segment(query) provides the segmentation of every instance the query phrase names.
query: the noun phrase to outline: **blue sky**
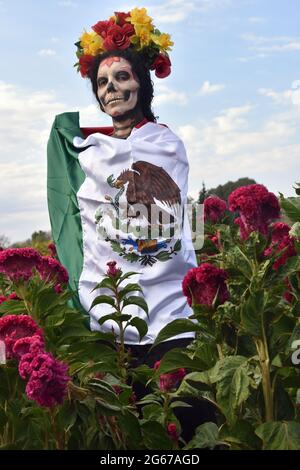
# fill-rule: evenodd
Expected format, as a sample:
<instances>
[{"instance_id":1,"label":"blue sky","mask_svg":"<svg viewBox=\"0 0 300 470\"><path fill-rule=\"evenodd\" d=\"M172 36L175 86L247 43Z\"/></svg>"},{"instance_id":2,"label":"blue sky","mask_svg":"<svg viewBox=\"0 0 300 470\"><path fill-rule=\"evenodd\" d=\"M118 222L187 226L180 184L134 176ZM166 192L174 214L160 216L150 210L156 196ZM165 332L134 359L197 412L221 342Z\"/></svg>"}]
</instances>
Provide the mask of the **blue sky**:
<instances>
[{"instance_id":1,"label":"blue sky","mask_svg":"<svg viewBox=\"0 0 300 470\"><path fill-rule=\"evenodd\" d=\"M300 121L300 35L299 31L300 11L299 0L158 0L130 3L120 1L72 0L0 0L0 35L1 53L0 76L0 128L1 140L0 163L1 180L0 193L0 235L6 235L12 242L26 239L36 230L48 230L50 226L47 213L46 190L46 143L54 116L65 111L80 110L82 125L110 125L109 119L98 111L88 83L79 76L73 67L75 60L75 49L74 45L84 28L88 29L99 20L107 19L114 11L127 11L136 6L145 6L159 29L170 34L175 43L171 56L173 67L171 76L163 80L155 79L154 113L182 138L186 146L190 163L190 195L196 197L203 180L208 189L245 176L251 177L277 194L293 195L293 184L300 179L299 165L300 143L299 125Z\"/></svg>"}]
</instances>

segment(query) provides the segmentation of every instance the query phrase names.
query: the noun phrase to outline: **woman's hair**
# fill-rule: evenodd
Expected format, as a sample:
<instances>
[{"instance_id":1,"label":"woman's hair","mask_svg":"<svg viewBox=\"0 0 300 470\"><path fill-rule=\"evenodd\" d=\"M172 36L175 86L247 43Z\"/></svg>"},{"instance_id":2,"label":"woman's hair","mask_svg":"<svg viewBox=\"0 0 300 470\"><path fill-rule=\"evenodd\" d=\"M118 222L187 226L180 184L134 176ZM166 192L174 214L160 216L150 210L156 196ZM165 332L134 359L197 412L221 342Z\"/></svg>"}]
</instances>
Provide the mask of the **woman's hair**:
<instances>
[{"instance_id":1,"label":"woman's hair","mask_svg":"<svg viewBox=\"0 0 300 470\"><path fill-rule=\"evenodd\" d=\"M94 61L90 69L88 77L91 81L93 92L99 104L102 111L104 111L97 94L98 89L97 80L98 69L101 62L108 57L115 56L124 58L131 64L133 72L137 75L140 83L139 96L139 101L143 114L149 121L156 122L156 119L153 113L151 106L154 94L153 85L150 74L150 70L146 65L146 60L141 53L138 53L133 50L127 49L125 50L120 50L105 52L95 57Z\"/></svg>"}]
</instances>

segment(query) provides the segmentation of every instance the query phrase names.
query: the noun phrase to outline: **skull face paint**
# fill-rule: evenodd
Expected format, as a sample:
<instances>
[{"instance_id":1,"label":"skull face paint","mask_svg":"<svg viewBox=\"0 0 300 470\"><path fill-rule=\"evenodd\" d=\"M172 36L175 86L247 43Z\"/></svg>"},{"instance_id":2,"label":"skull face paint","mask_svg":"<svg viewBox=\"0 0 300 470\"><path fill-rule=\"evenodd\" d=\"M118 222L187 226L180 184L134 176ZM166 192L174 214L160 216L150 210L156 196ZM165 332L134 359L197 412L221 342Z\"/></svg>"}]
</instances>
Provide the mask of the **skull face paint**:
<instances>
[{"instance_id":1,"label":"skull face paint","mask_svg":"<svg viewBox=\"0 0 300 470\"><path fill-rule=\"evenodd\" d=\"M105 113L113 117L123 116L122 115L135 108L138 102L138 94L140 86L137 78L134 74L130 63L125 59L121 57L109 57L101 62L99 66L97 78L98 90L97 94Z\"/></svg>"}]
</instances>

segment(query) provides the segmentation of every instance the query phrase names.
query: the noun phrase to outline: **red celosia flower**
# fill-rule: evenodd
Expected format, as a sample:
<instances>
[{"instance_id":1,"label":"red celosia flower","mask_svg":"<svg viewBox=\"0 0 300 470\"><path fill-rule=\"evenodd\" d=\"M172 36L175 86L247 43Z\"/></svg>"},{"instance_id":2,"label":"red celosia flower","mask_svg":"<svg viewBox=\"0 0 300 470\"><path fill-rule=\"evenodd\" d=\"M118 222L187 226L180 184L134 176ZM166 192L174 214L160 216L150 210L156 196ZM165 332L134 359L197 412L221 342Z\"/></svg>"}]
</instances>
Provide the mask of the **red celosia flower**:
<instances>
[{"instance_id":1,"label":"red celosia flower","mask_svg":"<svg viewBox=\"0 0 300 470\"><path fill-rule=\"evenodd\" d=\"M181 368L176 371L171 373L163 374L160 375L159 380L159 386L160 390L167 392L171 391L177 388L180 383L186 374L185 368Z\"/></svg>"},{"instance_id":2,"label":"red celosia flower","mask_svg":"<svg viewBox=\"0 0 300 470\"><path fill-rule=\"evenodd\" d=\"M159 78L164 78L170 75L171 71L171 62L168 56L165 55L160 53L155 59L150 68L151 70L155 70L155 75Z\"/></svg>"},{"instance_id":3,"label":"red celosia flower","mask_svg":"<svg viewBox=\"0 0 300 470\"><path fill-rule=\"evenodd\" d=\"M194 302L197 304L212 306L214 299L218 293L218 303L221 304L229 299L229 293L225 281L228 277L227 273L224 270L220 269L213 265L208 263L202 263L199 267L190 269L187 273L183 280L182 285L184 295L185 295L190 306L192 306L193 301L192 297L194 297Z\"/></svg>"},{"instance_id":4,"label":"red celosia flower","mask_svg":"<svg viewBox=\"0 0 300 470\"><path fill-rule=\"evenodd\" d=\"M34 336L36 335L40 337L42 341L44 337L43 332L38 326L36 322L28 315L8 315L0 318L0 340L5 342L7 354L7 358L15 357L13 349L15 344L19 339Z\"/></svg>"},{"instance_id":5,"label":"red celosia flower","mask_svg":"<svg viewBox=\"0 0 300 470\"><path fill-rule=\"evenodd\" d=\"M292 291L292 287L290 283L288 278L285 279L285 284L287 288L283 295L284 299L289 303L291 303L294 297L293 296Z\"/></svg>"},{"instance_id":6,"label":"red celosia flower","mask_svg":"<svg viewBox=\"0 0 300 470\"><path fill-rule=\"evenodd\" d=\"M19 365L19 372L21 377L25 379L29 377L29 380L26 387L26 391L27 397L31 400L35 400L40 406L47 407L51 407L63 403L67 390L67 384L70 379L67 373L68 369L68 365L55 359L50 353L43 353L35 354L29 353L22 356Z\"/></svg>"},{"instance_id":7,"label":"red celosia flower","mask_svg":"<svg viewBox=\"0 0 300 470\"><path fill-rule=\"evenodd\" d=\"M37 269L42 279L47 282L55 281L55 289L57 293L61 293L62 289L61 288L61 284L64 284L68 282L69 278L67 270L55 259L49 256L42 256Z\"/></svg>"},{"instance_id":8,"label":"red celosia flower","mask_svg":"<svg viewBox=\"0 0 300 470\"><path fill-rule=\"evenodd\" d=\"M87 54L83 54L79 59L79 67L81 75L84 78L88 76L91 68L93 64L94 60L94 56Z\"/></svg>"},{"instance_id":9,"label":"red celosia flower","mask_svg":"<svg viewBox=\"0 0 300 470\"><path fill-rule=\"evenodd\" d=\"M283 251L282 255L274 262L273 267L276 270L278 270L280 266L284 265L289 257L295 256L297 253L294 244L294 240L289 234L290 228L287 224L280 222L273 224L272 229L271 241L270 245L264 252L264 256L271 256L276 253Z\"/></svg>"},{"instance_id":10,"label":"red celosia flower","mask_svg":"<svg viewBox=\"0 0 300 470\"><path fill-rule=\"evenodd\" d=\"M167 430L168 434L174 442L177 442L179 436L177 431L177 427L176 423L169 423L167 427Z\"/></svg>"},{"instance_id":11,"label":"red celosia flower","mask_svg":"<svg viewBox=\"0 0 300 470\"><path fill-rule=\"evenodd\" d=\"M280 208L277 197L273 193L269 192L265 186L258 184L254 184L235 189L229 196L229 209L234 212L237 211L240 213L240 217L235 220L235 223L239 225L241 230L241 237L246 240L252 231L258 231L264 235L268 235L268 227L271 221L278 218L280 214Z\"/></svg>"},{"instance_id":12,"label":"red celosia flower","mask_svg":"<svg viewBox=\"0 0 300 470\"><path fill-rule=\"evenodd\" d=\"M114 278L120 274L121 272L122 271L118 268L116 268L117 262L115 261L109 261L111 262L107 262L107 266L109 266L109 267L106 274L107 274L107 276Z\"/></svg>"},{"instance_id":13,"label":"red celosia flower","mask_svg":"<svg viewBox=\"0 0 300 470\"><path fill-rule=\"evenodd\" d=\"M1 304L7 300L7 297L3 296L0 296L0 304Z\"/></svg>"},{"instance_id":14,"label":"red celosia flower","mask_svg":"<svg viewBox=\"0 0 300 470\"><path fill-rule=\"evenodd\" d=\"M57 256L57 252L56 247L54 243L50 243L48 246L48 250L49 250L51 256L54 258Z\"/></svg>"},{"instance_id":15,"label":"red celosia flower","mask_svg":"<svg viewBox=\"0 0 300 470\"><path fill-rule=\"evenodd\" d=\"M217 223L221 218L226 210L227 206L226 202L220 198L216 196L209 196L208 198L204 200L204 216L205 220L209 220L213 223Z\"/></svg>"},{"instance_id":16,"label":"red celosia flower","mask_svg":"<svg viewBox=\"0 0 300 470\"><path fill-rule=\"evenodd\" d=\"M35 249L31 248L15 248L13 249L8 249L0 252L0 273L4 274L14 281L18 281L22 279L26 281L32 277L33 272L33 268L36 268L40 262L41 256Z\"/></svg>"},{"instance_id":17,"label":"red celosia flower","mask_svg":"<svg viewBox=\"0 0 300 470\"><path fill-rule=\"evenodd\" d=\"M45 344L44 340L41 336L37 335L34 335L34 336L22 338L16 341L13 347L13 354L16 359L20 359L24 354L32 353L33 354L37 354L43 351Z\"/></svg>"},{"instance_id":18,"label":"red celosia flower","mask_svg":"<svg viewBox=\"0 0 300 470\"><path fill-rule=\"evenodd\" d=\"M127 23L122 26L115 24L108 29L106 37L103 43L103 47L108 51L117 50L123 50L127 49L130 45L130 38L134 33L134 28L132 24Z\"/></svg>"}]
</instances>

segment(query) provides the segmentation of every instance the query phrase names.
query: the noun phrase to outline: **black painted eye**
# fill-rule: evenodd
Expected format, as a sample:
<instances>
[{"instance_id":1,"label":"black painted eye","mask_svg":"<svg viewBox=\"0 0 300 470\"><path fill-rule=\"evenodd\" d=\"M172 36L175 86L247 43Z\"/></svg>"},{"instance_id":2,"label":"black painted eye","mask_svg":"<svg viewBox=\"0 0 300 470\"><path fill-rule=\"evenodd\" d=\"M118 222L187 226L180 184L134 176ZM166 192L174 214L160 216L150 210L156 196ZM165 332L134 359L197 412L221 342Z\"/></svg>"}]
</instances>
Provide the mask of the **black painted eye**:
<instances>
[{"instance_id":1,"label":"black painted eye","mask_svg":"<svg viewBox=\"0 0 300 470\"><path fill-rule=\"evenodd\" d=\"M125 71L120 71L122 72L118 72L116 75L117 80L123 81L124 79L124 81L130 79L130 75L129 73Z\"/></svg>"},{"instance_id":2,"label":"black painted eye","mask_svg":"<svg viewBox=\"0 0 300 470\"><path fill-rule=\"evenodd\" d=\"M103 77L104 78L99 77L97 83L98 83L98 87L100 87L106 84L107 83L107 79Z\"/></svg>"}]
</instances>

